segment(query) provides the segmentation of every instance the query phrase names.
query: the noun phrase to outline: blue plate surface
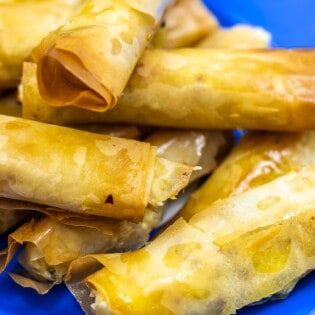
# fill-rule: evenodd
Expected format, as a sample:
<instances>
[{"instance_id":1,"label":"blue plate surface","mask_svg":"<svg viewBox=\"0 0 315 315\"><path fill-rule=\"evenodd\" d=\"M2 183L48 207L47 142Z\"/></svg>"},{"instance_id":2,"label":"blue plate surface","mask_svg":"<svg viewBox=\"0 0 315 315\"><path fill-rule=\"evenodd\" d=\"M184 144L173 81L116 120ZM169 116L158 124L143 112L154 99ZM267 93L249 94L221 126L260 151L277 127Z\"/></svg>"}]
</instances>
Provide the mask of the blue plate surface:
<instances>
[{"instance_id":1,"label":"blue plate surface","mask_svg":"<svg viewBox=\"0 0 315 315\"><path fill-rule=\"evenodd\" d=\"M238 23L245 23L264 27L272 33L273 37L273 47L315 47L315 25L314 12L315 4L314 0L278 0L274 1L270 0L225 0L223 1L213 0L204 1L216 15L224 26L229 26ZM56 315L63 314L80 315L84 314L75 300L63 285L56 287L47 294L42 297L30 289L25 289L20 287L11 281L5 273L0 275L0 315L18 315L22 314L39 315ZM313 273L308 276L299 282L297 286L287 299L274 302L269 302L259 306L253 306L242 309L236 314L243 315L277 315L281 314L292 315L315 315L315 274ZM13 270L17 266L14 260L9 266L9 270ZM0 248L4 247L4 239L0 240Z\"/></svg>"}]
</instances>

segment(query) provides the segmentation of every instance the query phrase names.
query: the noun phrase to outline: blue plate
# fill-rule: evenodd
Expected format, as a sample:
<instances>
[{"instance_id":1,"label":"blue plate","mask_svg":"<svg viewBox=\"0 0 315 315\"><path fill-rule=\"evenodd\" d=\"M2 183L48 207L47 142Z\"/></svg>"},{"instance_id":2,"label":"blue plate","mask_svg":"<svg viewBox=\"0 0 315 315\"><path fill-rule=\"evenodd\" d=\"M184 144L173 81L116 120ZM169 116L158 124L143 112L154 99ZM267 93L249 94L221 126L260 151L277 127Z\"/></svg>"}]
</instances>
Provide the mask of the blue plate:
<instances>
[{"instance_id":1,"label":"blue plate","mask_svg":"<svg viewBox=\"0 0 315 315\"><path fill-rule=\"evenodd\" d=\"M225 0L223 1L209 0L204 1L219 19L222 25L226 26L230 26L236 23L245 23L263 27L272 33L273 37L272 46L277 47L289 48L298 47L315 47L315 23L314 14L315 4L313 0L274 0Z\"/></svg>"},{"instance_id":2,"label":"blue plate","mask_svg":"<svg viewBox=\"0 0 315 315\"><path fill-rule=\"evenodd\" d=\"M204 1L216 15L224 26L229 26L238 23L245 23L264 27L272 33L273 37L273 47L315 47L315 21L313 12L314 6L313 0L278 0L274 1L270 0L227 0L223 1L213 0ZM34 315L57 315L61 314L82 315L83 313L78 304L72 296L63 285L56 287L47 294L43 296L38 295L32 289L25 289L20 287L11 281L5 273L0 275L0 315L16 315L24 313ZM281 314L292 315L315 315L315 274L313 273L300 281L295 289L286 300L271 302L258 306L246 307L238 312L239 315L277 315ZM9 266L9 270L13 270L17 264L14 260ZM3 238L0 242L2 246L4 243Z\"/></svg>"}]
</instances>

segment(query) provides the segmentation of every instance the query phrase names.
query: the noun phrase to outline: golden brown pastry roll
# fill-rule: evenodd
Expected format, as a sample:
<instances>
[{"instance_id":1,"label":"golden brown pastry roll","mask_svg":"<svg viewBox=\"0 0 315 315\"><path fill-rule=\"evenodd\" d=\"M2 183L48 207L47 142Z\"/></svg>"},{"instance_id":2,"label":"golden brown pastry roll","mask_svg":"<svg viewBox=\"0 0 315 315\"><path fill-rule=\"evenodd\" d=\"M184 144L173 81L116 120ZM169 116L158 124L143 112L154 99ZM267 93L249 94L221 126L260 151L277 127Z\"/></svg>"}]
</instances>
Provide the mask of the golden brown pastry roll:
<instances>
[{"instance_id":1,"label":"golden brown pastry roll","mask_svg":"<svg viewBox=\"0 0 315 315\"><path fill-rule=\"evenodd\" d=\"M300 130L313 129L315 124L314 109L315 96L314 61L315 52L311 49L307 50L254 50L204 49L188 48L175 50L146 50L117 105L114 109L104 113L91 113L77 109L67 108L60 109L50 107L39 98L34 75L34 65L28 64L25 68L25 76L23 84L23 115L28 118L32 118L60 124L68 123L97 121L142 124L187 128L224 129L243 128L265 130Z\"/></svg>"},{"instance_id":2,"label":"golden brown pastry roll","mask_svg":"<svg viewBox=\"0 0 315 315\"><path fill-rule=\"evenodd\" d=\"M152 41L152 45L156 47L167 48L171 48L188 47L192 46L206 36L213 33L218 27L218 23L216 18L200 0L177 0L174 5L170 6L166 11L159 29L158 30Z\"/></svg>"},{"instance_id":3,"label":"golden brown pastry roll","mask_svg":"<svg viewBox=\"0 0 315 315\"><path fill-rule=\"evenodd\" d=\"M87 0L78 13L71 18L61 27L44 38L41 42L33 51L32 56L38 65L37 74L40 92L43 98L50 104L56 106L65 106L70 105L85 108L96 111L104 111L115 106L118 98L124 89L135 66L149 42L155 30L166 7L171 4L172 0L137 1L113 0Z\"/></svg>"},{"instance_id":4,"label":"golden brown pastry roll","mask_svg":"<svg viewBox=\"0 0 315 315\"><path fill-rule=\"evenodd\" d=\"M175 197L178 192L187 184L192 171L192 167L162 159L156 157L156 148L147 143L103 135L17 118L0 115L1 173L0 197L28 201L68 211L135 221L141 221L148 206L161 206L166 199Z\"/></svg>"},{"instance_id":5,"label":"golden brown pastry roll","mask_svg":"<svg viewBox=\"0 0 315 315\"><path fill-rule=\"evenodd\" d=\"M223 162L205 182L190 197L187 203L178 215L188 220L192 215L201 211L217 200L226 198L266 183L293 170L297 170L300 166L314 165L315 139L315 133L311 131L300 133L285 133L253 132L247 133L233 149Z\"/></svg>"},{"instance_id":6,"label":"golden brown pastry roll","mask_svg":"<svg viewBox=\"0 0 315 315\"><path fill-rule=\"evenodd\" d=\"M146 314L150 309L150 314L234 314L236 310L251 303L259 301L276 293L286 290L308 271L315 268L314 234L315 196L314 168L306 168L301 171L289 173L268 183L238 195L219 201L193 217L187 223L183 218L177 221L147 246L137 251L120 254L104 254L97 259L106 267L87 278L87 282L96 298L93 306L97 314L119 313L124 314Z\"/></svg>"},{"instance_id":7,"label":"golden brown pastry roll","mask_svg":"<svg viewBox=\"0 0 315 315\"><path fill-rule=\"evenodd\" d=\"M208 174L218 166L219 161L230 148L232 144L232 135L230 134L218 131L199 130L167 129L162 128L153 132L143 140L157 147L157 152L158 156L165 158L169 160L193 166L198 166L200 170L195 170L190 177L190 183Z\"/></svg>"},{"instance_id":8,"label":"golden brown pastry roll","mask_svg":"<svg viewBox=\"0 0 315 315\"><path fill-rule=\"evenodd\" d=\"M9 1L1 1L0 6L0 22L1 26L0 37L0 90L5 88L14 87L18 85L22 72L22 64L25 59L28 58L32 50L40 41L48 33L64 23L75 11L82 0L65 1L61 0L26 0L22 1L14 0Z\"/></svg>"}]
</instances>

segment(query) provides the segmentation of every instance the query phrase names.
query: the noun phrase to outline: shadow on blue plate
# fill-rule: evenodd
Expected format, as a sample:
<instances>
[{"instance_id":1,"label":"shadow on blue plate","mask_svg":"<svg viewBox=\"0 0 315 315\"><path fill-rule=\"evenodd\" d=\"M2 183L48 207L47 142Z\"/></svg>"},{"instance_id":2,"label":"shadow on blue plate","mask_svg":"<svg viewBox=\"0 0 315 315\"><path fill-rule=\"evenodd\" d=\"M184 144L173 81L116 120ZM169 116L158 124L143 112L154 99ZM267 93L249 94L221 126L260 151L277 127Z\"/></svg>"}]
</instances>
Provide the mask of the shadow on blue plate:
<instances>
[{"instance_id":1,"label":"shadow on blue plate","mask_svg":"<svg viewBox=\"0 0 315 315\"><path fill-rule=\"evenodd\" d=\"M245 23L264 27L272 33L273 37L272 45L275 47L311 47L315 46L315 21L313 13L314 4L313 0L278 0L274 1L268 0L227 0L223 1L213 0L207 0L206 3L219 19L223 26L230 26L237 23ZM20 287L11 281L7 273L0 274L0 315L19 315L23 313L33 315L57 315L61 314L82 315L83 313L78 304L70 293L69 293L64 285L56 287L44 296L40 296L32 290ZM291 315L315 315L315 274L312 273L300 281L293 292L285 300L270 302L257 306L249 306L239 311L237 314L242 315L278 315L282 314ZM13 261L9 266L9 270L13 270L17 266L17 262ZM4 240L2 237L0 243L4 244Z\"/></svg>"}]
</instances>

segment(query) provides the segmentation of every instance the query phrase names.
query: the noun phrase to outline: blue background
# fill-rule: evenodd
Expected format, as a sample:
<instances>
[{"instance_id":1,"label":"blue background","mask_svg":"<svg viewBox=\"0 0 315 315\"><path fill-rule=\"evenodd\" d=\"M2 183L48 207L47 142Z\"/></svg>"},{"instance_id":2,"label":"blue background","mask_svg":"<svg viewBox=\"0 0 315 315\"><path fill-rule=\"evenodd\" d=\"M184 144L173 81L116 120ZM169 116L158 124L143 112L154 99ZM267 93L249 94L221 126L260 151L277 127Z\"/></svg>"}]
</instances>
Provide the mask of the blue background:
<instances>
[{"instance_id":1,"label":"blue background","mask_svg":"<svg viewBox=\"0 0 315 315\"><path fill-rule=\"evenodd\" d=\"M315 47L315 24L314 13L315 4L314 0L272 0L207 0L206 3L209 7L216 15L224 26L229 26L238 23L245 23L264 27L272 33L273 37L272 45L275 47ZM56 287L47 295L41 296L30 289L21 288L11 281L4 272L0 277L0 315L25 314L37 315L41 314L51 315L64 314L69 312L73 315L83 315L82 311L76 301L63 285ZM300 281L296 288L286 300L271 302L258 306L247 307L239 311L237 314L242 315L277 315L281 314L292 315L315 315L315 274L313 273ZM13 270L17 266L14 260L9 266L9 270ZM2 238L0 248L4 247L4 240Z\"/></svg>"}]
</instances>

